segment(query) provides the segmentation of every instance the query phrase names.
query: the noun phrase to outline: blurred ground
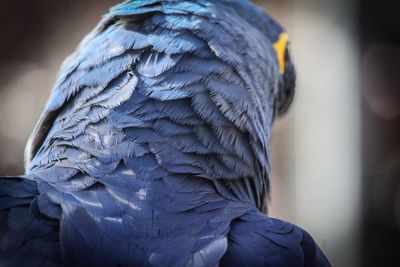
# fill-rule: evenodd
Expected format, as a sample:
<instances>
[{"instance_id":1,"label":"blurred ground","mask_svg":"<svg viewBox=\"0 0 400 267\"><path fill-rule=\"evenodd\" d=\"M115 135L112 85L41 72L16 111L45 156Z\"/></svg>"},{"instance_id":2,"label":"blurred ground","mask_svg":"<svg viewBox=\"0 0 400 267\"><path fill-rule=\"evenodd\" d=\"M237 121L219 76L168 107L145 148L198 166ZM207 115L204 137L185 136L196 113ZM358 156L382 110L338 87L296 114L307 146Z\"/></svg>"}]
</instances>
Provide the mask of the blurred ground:
<instances>
[{"instance_id":1,"label":"blurred ground","mask_svg":"<svg viewBox=\"0 0 400 267\"><path fill-rule=\"evenodd\" d=\"M398 85L400 67L399 36L399 5L396 1L360 0L276 0L264 1L255 1L286 26L291 37L293 55L298 71L298 85L294 105L286 115L275 123L272 146L273 164L272 200L271 215L289 220L302 226L312 234L327 254L334 266L400 266L397 254L400 249L400 184L399 179L400 167L400 97ZM23 174L23 152L26 141L45 103L62 60L72 52L82 38L96 23L109 6L120 1L114 0L31 0L2 0L0 4L0 79L3 83L0 87L0 175Z\"/></svg>"}]
</instances>

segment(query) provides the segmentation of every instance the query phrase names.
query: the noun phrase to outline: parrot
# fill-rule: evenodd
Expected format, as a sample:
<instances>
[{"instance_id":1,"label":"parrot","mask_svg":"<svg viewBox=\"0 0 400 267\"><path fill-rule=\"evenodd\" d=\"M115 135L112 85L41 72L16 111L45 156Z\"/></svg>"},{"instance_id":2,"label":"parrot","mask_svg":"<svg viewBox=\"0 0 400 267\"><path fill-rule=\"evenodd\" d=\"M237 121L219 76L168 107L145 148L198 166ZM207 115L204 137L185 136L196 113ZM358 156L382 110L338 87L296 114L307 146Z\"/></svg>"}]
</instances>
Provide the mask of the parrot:
<instances>
[{"instance_id":1,"label":"parrot","mask_svg":"<svg viewBox=\"0 0 400 267\"><path fill-rule=\"evenodd\" d=\"M296 72L292 61L288 34L271 16L248 0L128 0L114 6L103 16L98 24L81 42L75 52L64 61L47 103L26 145L24 175L0 177L0 266L290 266L330 266L328 259L307 231L293 224L267 215L270 196L270 154L269 143L274 119L288 109L294 96Z\"/></svg>"}]
</instances>

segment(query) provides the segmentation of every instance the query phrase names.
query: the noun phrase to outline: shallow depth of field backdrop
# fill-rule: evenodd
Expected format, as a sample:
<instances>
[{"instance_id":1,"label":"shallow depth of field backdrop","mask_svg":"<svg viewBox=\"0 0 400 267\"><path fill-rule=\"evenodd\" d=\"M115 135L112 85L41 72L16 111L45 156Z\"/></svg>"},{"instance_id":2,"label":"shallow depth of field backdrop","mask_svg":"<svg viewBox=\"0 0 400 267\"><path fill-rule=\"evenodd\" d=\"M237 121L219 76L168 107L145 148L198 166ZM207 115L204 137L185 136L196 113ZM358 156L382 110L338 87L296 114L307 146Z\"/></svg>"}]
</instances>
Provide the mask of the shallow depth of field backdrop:
<instances>
[{"instance_id":1,"label":"shallow depth of field backdrop","mask_svg":"<svg viewBox=\"0 0 400 267\"><path fill-rule=\"evenodd\" d=\"M399 82L400 77L399 2L372 0L254 0L283 24L291 35L293 56L298 72L298 85L294 104L288 113L276 122L272 141L273 171L271 216L280 217L300 225L312 234L326 253L334 266L400 266L397 254L400 250L400 100ZM80 40L96 23L100 17L117 0L1 0L0 8L0 175L23 174L23 152L25 143L44 105L54 82L59 66L64 58L74 50Z\"/></svg>"}]
</instances>

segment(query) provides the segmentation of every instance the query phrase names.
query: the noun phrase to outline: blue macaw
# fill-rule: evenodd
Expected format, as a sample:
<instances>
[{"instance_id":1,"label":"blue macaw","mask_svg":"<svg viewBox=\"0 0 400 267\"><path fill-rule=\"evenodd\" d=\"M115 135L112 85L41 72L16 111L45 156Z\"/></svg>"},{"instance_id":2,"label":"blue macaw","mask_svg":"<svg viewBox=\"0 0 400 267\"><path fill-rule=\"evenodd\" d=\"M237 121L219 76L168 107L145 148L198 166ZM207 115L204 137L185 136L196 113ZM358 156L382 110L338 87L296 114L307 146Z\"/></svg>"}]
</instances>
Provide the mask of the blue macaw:
<instances>
[{"instance_id":1,"label":"blue macaw","mask_svg":"<svg viewBox=\"0 0 400 267\"><path fill-rule=\"evenodd\" d=\"M164 0L128 0L112 8L63 65L48 102L28 142L26 150L26 175L19 177L0 177L0 266L324 266L329 266L327 259L307 232L292 224L264 215L270 188L269 140L274 117L287 109L293 97L295 74L288 49L288 38L282 27L263 11L247 0Z\"/></svg>"}]
</instances>

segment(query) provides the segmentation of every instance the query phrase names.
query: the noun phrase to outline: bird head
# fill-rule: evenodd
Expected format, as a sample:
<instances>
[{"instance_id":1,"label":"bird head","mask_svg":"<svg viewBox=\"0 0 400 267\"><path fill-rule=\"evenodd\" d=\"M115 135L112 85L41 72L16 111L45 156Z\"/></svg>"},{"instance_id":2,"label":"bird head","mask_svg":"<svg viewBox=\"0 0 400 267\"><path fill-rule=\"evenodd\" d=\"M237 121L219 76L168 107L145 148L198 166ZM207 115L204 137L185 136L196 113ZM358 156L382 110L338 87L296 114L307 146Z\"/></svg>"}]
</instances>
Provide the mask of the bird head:
<instances>
[{"instance_id":1,"label":"bird head","mask_svg":"<svg viewBox=\"0 0 400 267\"><path fill-rule=\"evenodd\" d=\"M289 35L281 25L270 15L265 11L255 6L251 1L245 0L236 0L238 1L229 2L234 5L243 18L247 20L250 24L258 29L271 43L273 47L274 55L279 72L279 84L274 93L274 97L275 114L281 115L287 111L291 104L294 96L295 91L296 71L291 56Z\"/></svg>"},{"instance_id":2,"label":"bird head","mask_svg":"<svg viewBox=\"0 0 400 267\"><path fill-rule=\"evenodd\" d=\"M268 14L264 12L265 16L264 15L265 20L263 23L263 31L269 40L271 40L276 57L275 56L280 76L278 89L275 96L275 110L276 114L281 115L285 113L288 109L292 103L295 91L296 77L296 73L294 65L291 58L290 41L289 35L283 27L275 20Z\"/></svg>"}]
</instances>

